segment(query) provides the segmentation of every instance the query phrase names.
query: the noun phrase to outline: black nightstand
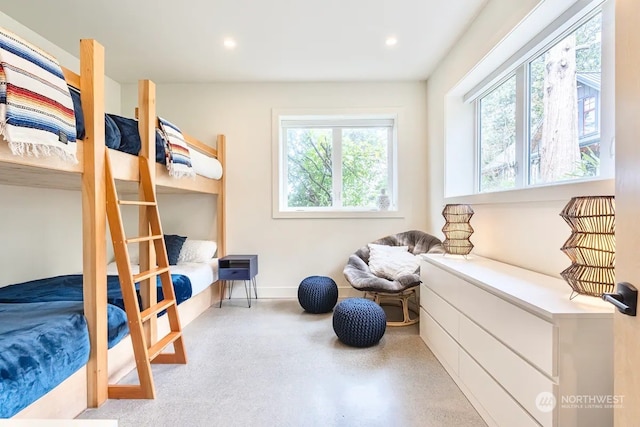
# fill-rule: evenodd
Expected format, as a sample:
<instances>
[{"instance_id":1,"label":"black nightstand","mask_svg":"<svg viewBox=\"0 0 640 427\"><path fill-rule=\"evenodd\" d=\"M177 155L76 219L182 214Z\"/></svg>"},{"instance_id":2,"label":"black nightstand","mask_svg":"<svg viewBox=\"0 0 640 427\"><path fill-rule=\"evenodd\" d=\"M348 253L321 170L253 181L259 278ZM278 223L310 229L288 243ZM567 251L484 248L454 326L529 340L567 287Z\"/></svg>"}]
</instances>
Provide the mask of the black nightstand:
<instances>
[{"instance_id":1,"label":"black nightstand","mask_svg":"<svg viewBox=\"0 0 640 427\"><path fill-rule=\"evenodd\" d=\"M257 289L256 276L258 272L258 255L229 255L219 259L219 263L218 272L219 280L223 281L221 289L220 302L220 307L222 307L222 301L224 298L225 288L229 288L228 294L230 299L234 281L239 280L244 281L245 286L245 290L247 297L248 307L251 307L251 289L252 285L257 300Z\"/></svg>"}]
</instances>

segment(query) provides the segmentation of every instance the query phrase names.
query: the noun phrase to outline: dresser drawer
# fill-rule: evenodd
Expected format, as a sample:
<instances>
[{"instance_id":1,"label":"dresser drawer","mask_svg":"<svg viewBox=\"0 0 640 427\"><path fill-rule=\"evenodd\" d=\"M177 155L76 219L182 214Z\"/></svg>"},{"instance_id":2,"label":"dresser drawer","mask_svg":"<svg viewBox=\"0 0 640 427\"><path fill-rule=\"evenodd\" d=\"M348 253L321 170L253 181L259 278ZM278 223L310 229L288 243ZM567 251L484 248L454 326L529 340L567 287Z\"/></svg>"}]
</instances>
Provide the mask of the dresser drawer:
<instances>
[{"instance_id":1,"label":"dresser drawer","mask_svg":"<svg viewBox=\"0 0 640 427\"><path fill-rule=\"evenodd\" d=\"M420 296L420 304L443 329L456 340L458 339L459 317L460 316L459 312L430 289L423 285L421 285Z\"/></svg>"},{"instance_id":2,"label":"dresser drawer","mask_svg":"<svg viewBox=\"0 0 640 427\"><path fill-rule=\"evenodd\" d=\"M489 415L490 415L496 426L515 427L539 427L540 425L502 388L470 357L464 351L460 351L459 364L460 378L471 393Z\"/></svg>"},{"instance_id":3,"label":"dresser drawer","mask_svg":"<svg viewBox=\"0 0 640 427\"><path fill-rule=\"evenodd\" d=\"M553 426L553 412L542 412L536 406L536 400L539 393L544 392L555 394L556 384L539 371L474 323L464 316L460 316L459 342L462 348L479 364L540 423L544 426Z\"/></svg>"},{"instance_id":4,"label":"dresser drawer","mask_svg":"<svg viewBox=\"0 0 640 427\"><path fill-rule=\"evenodd\" d=\"M457 277L426 261L421 261L421 279L425 286L441 297L441 298L455 306L457 302L459 290L461 282Z\"/></svg>"},{"instance_id":5,"label":"dresser drawer","mask_svg":"<svg viewBox=\"0 0 640 427\"><path fill-rule=\"evenodd\" d=\"M453 375L458 375L458 363L459 347L455 340L449 336L425 310L421 307L420 312L420 335L423 340L445 368Z\"/></svg>"},{"instance_id":6,"label":"dresser drawer","mask_svg":"<svg viewBox=\"0 0 640 427\"><path fill-rule=\"evenodd\" d=\"M251 280L250 268L219 268L219 280Z\"/></svg>"},{"instance_id":7,"label":"dresser drawer","mask_svg":"<svg viewBox=\"0 0 640 427\"><path fill-rule=\"evenodd\" d=\"M458 310L523 357L539 368L549 376L555 376L557 372L556 360L557 344L557 336L556 329L553 324L503 299L484 290L473 284L465 282L453 275L451 279L466 284L460 291L457 306Z\"/></svg>"}]
</instances>

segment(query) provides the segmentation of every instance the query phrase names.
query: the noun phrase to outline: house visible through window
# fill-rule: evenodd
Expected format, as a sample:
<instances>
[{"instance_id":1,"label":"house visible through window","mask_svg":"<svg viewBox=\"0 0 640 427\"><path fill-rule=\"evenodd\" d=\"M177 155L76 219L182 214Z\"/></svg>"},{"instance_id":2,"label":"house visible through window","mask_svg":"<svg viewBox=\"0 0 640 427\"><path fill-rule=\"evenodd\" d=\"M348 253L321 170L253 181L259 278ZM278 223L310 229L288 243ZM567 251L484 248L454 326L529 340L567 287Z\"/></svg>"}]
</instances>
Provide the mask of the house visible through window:
<instances>
[{"instance_id":1,"label":"house visible through window","mask_svg":"<svg viewBox=\"0 0 640 427\"><path fill-rule=\"evenodd\" d=\"M601 34L602 30L602 15L599 11L583 20L529 58L521 62L500 82L476 98L477 133L480 173L479 191L483 192L587 178L598 176L600 167L600 101L602 62Z\"/></svg>"},{"instance_id":2,"label":"house visible through window","mask_svg":"<svg viewBox=\"0 0 640 427\"><path fill-rule=\"evenodd\" d=\"M281 116L280 121L280 150L279 203L281 211L356 211L397 210L395 192L395 117L331 116Z\"/></svg>"}]
</instances>

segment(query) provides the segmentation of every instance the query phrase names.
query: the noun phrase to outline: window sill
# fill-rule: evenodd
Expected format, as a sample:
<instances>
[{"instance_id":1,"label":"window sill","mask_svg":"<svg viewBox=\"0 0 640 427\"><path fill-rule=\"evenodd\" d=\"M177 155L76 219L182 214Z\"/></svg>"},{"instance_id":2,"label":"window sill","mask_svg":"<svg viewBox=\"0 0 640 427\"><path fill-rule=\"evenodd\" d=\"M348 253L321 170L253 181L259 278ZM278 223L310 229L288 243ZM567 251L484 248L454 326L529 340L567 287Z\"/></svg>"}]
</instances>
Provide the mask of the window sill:
<instances>
[{"instance_id":1,"label":"window sill","mask_svg":"<svg viewBox=\"0 0 640 427\"><path fill-rule=\"evenodd\" d=\"M577 196L602 195L611 195L615 194L615 179L613 178L556 184L493 192L474 194L463 196L445 197L444 202L447 204L462 203L479 205L484 204L515 203L555 201L567 201L571 198Z\"/></svg>"},{"instance_id":2,"label":"window sill","mask_svg":"<svg viewBox=\"0 0 640 427\"><path fill-rule=\"evenodd\" d=\"M328 219L342 219L359 218L364 219L369 218L374 219L397 218L404 218L404 214L400 211L376 211L370 210L372 211L273 211L273 219L311 219L315 218Z\"/></svg>"}]
</instances>

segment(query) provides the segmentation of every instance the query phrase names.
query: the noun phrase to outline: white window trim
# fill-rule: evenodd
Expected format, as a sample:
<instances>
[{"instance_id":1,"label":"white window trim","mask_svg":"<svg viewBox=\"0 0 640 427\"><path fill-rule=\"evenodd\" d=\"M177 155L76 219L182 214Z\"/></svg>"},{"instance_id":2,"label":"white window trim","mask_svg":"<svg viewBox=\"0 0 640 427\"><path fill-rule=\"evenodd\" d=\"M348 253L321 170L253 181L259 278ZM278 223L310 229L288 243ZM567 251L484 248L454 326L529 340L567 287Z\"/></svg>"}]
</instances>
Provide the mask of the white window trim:
<instances>
[{"instance_id":1,"label":"white window trim","mask_svg":"<svg viewBox=\"0 0 640 427\"><path fill-rule=\"evenodd\" d=\"M614 99L614 0L567 0L567 10L554 10L550 2L544 2L533 11L515 28L445 96L445 178L444 203L472 203L476 204L566 200L575 195L614 194L614 134L615 130ZM608 111L607 117L601 117L601 155L609 155L611 161L602 163L599 177L594 178L535 185L499 191L479 193L479 179L478 148L475 136L478 124L473 103L467 102L482 93L515 70L520 62L549 43L568 28L589 14L598 6L602 7L604 30L602 36L603 53L602 62L603 66L601 111ZM538 34L532 40L530 34ZM556 24L556 29L549 30Z\"/></svg>"},{"instance_id":2,"label":"white window trim","mask_svg":"<svg viewBox=\"0 0 640 427\"><path fill-rule=\"evenodd\" d=\"M398 126L401 121L402 109L398 108L334 108L330 109L272 109L272 218L404 218L403 201L399 190L401 186L400 177L397 170L399 162L398 151ZM368 120L379 118L383 120L393 119L395 126L390 130L392 138L391 150L388 150L390 158L395 159L395 163L389 162L390 173L393 177L393 186L390 190L397 209L388 211L353 209L343 208L338 210L333 207L321 208L307 208L300 210L284 209L281 204L281 195L283 187L283 178L286 174L286 163L283 159L283 143L281 135L281 121L293 116L309 116L310 119L324 117L353 119L356 115ZM333 155L337 156L335 150Z\"/></svg>"}]
</instances>

